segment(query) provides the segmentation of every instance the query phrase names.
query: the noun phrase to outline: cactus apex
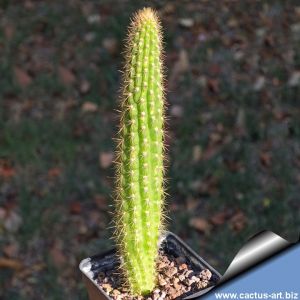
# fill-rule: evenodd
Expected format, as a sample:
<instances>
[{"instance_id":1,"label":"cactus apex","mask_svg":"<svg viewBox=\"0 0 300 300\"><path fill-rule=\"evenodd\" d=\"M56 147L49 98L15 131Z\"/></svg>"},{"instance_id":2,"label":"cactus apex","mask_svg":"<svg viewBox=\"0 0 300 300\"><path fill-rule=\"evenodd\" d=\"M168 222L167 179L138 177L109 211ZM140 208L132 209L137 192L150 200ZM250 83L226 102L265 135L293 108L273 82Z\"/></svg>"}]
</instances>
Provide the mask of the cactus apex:
<instances>
[{"instance_id":1,"label":"cactus apex","mask_svg":"<svg viewBox=\"0 0 300 300\"><path fill-rule=\"evenodd\" d=\"M148 21L153 22L154 25L157 26L160 24L159 19L155 10L149 7L145 7L137 12L134 16L134 18L133 22L136 24L140 24Z\"/></svg>"}]
</instances>

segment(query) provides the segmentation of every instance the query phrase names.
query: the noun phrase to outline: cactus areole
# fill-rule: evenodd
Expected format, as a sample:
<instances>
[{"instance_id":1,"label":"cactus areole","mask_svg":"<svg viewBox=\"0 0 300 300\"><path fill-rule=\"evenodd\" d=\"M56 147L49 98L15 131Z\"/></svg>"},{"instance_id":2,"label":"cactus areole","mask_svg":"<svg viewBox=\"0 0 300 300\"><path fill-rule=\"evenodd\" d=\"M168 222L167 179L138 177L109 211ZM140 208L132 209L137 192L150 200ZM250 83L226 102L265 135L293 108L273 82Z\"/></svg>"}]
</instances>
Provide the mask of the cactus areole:
<instances>
[{"instance_id":1,"label":"cactus areole","mask_svg":"<svg viewBox=\"0 0 300 300\"><path fill-rule=\"evenodd\" d=\"M118 138L117 165L116 212L115 216L116 230L115 237L122 264L121 268L125 279L133 295L145 295L154 289L156 282L156 261L158 253L159 236L162 229L162 215L164 194L163 187L163 141L164 105L162 63L161 52L162 48L160 24L156 14L151 8L144 8L135 15L129 28L128 37L126 41L126 62L123 77L123 83L121 95L121 110L120 129Z\"/></svg>"}]
</instances>

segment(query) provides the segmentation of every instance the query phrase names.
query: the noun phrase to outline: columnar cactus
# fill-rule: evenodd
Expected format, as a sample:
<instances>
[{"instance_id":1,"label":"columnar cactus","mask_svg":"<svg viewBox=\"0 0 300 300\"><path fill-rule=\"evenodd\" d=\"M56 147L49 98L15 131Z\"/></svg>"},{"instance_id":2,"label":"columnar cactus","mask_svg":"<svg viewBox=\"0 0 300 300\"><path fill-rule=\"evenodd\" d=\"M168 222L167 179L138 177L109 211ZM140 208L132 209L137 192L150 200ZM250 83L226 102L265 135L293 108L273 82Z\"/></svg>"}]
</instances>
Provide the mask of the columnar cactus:
<instances>
[{"instance_id":1,"label":"columnar cactus","mask_svg":"<svg viewBox=\"0 0 300 300\"><path fill-rule=\"evenodd\" d=\"M121 115L118 150L117 155L116 234L116 239L122 263L122 271L133 294L146 294L154 289L156 281L156 260L158 252L159 235L162 228L162 215L164 194L163 189L163 119L164 104L161 47L162 49L160 24L156 14L151 8L144 8L135 15L131 23L129 30L126 48L126 61L123 79L123 86L121 98Z\"/></svg>"}]
</instances>

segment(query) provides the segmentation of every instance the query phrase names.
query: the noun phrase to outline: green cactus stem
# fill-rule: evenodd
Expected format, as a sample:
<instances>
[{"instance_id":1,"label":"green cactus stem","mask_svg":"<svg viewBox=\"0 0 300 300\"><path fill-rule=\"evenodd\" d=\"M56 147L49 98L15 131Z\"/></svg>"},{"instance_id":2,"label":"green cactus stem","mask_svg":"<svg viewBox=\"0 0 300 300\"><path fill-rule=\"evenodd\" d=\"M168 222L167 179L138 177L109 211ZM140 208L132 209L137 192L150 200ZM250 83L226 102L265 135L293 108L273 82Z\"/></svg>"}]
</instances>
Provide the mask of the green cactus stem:
<instances>
[{"instance_id":1,"label":"green cactus stem","mask_svg":"<svg viewBox=\"0 0 300 300\"><path fill-rule=\"evenodd\" d=\"M156 282L156 261L158 253L159 236L162 229L162 216L164 195L163 186L163 141L164 105L162 63L161 52L162 48L160 24L156 14L151 8L144 8L134 16L129 31L126 48L126 61L123 79L123 88L121 98L121 118L117 156L116 231L116 239L122 263L122 271L130 288L132 294L140 294L145 295L154 289Z\"/></svg>"}]
</instances>

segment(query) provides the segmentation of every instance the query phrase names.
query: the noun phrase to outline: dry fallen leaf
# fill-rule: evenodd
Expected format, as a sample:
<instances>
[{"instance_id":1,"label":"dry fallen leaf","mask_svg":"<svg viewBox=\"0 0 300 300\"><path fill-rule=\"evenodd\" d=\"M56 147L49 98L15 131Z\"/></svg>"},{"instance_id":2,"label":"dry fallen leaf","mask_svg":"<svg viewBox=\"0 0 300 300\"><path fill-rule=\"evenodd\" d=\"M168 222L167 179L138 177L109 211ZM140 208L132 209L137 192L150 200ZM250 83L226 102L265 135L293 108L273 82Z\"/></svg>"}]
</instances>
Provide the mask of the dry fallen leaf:
<instances>
[{"instance_id":1,"label":"dry fallen leaf","mask_svg":"<svg viewBox=\"0 0 300 300\"><path fill-rule=\"evenodd\" d=\"M193 148L193 162L199 162L201 160L202 154L202 149L200 145L195 145Z\"/></svg>"},{"instance_id":2,"label":"dry fallen leaf","mask_svg":"<svg viewBox=\"0 0 300 300\"><path fill-rule=\"evenodd\" d=\"M208 221L202 218L198 217L195 217L190 220L189 225L195 229L203 233L208 234L210 232L211 226Z\"/></svg>"},{"instance_id":3,"label":"dry fallen leaf","mask_svg":"<svg viewBox=\"0 0 300 300\"><path fill-rule=\"evenodd\" d=\"M210 143L213 144L217 144L221 142L224 136L225 135L221 132L212 132L209 137Z\"/></svg>"},{"instance_id":4,"label":"dry fallen leaf","mask_svg":"<svg viewBox=\"0 0 300 300\"><path fill-rule=\"evenodd\" d=\"M71 85L76 82L76 78L72 71L63 66L60 66L58 70L59 76L61 80L64 85Z\"/></svg>"},{"instance_id":5,"label":"dry fallen leaf","mask_svg":"<svg viewBox=\"0 0 300 300\"><path fill-rule=\"evenodd\" d=\"M211 159L213 157L220 151L220 147L216 145L208 145L208 147L203 151L202 155L202 159L206 161L207 160Z\"/></svg>"},{"instance_id":6,"label":"dry fallen leaf","mask_svg":"<svg viewBox=\"0 0 300 300\"><path fill-rule=\"evenodd\" d=\"M186 200L186 207L188 211L193 211L198 207L199 203L199 199L192 197L188 197Z\"/></svg>"},{"instance_id":7,"label":"dry fallen leaf","mask_svg":"<svg viewBox=\"0 0 300 300\"><path fill-rule=\"evenodd\" d=\"M222 69L221 68L220 64L214 63L213 63L209 66L208 71L211 76L218 76L221 72Z\"/></svg>"},{"instance_id":8,"label":"dry fallen leaf","mask_svg":"<svg viewBox=\"0 0 300 300\"><path fill-rule=\"evenodd\" d=\"M55 167L48 170L48 177L50 178L54 178L60 176L62 172L62 169L58 167Z\"/></svg>"},{"instance_id":9,"label":"dry fallen leaf","mask_svg":"<svg viewBox=\"0 0 300 300\"><path fill-rule=\"evenodd\" d=\"M83 80L80 84L79 88L81 93L84 94L88 93L90 89L91 85L90 84L87 80Z\"/></svg>"},{"instance_id":10,"label":"dry fallen leaf","mask_svg":"<svg viewBox=\"0 0 300 300\"><path fill-rule=\"evenodd\" d=\"M101 152L99 155L99 161L101 168L105 169L111 166L112 165L114 156L112 152Z\"/></svg>"},{"instance_id":11,"label":"dry fallen leaf","mask_svg":"<svg viewBox=\"0 0 300 300\"><path fill-rule=\"evenodd\" d=\"M288 81L288 85L292 87L296 87L296 86L300 85L300 71L295 71L295 73L294 71Z\"/></svg>"},{"instance_id":12,"label":"dry fallen leaf","mask_svg":"<svg viewBox=\"0 0 300 300\"><path fill-rule=\"evenodd\" d=\"M209 176L205 178L202 178L201 183L198 189L198 192L201 194L207 194L211 195L215 194L218 190L219 180L217 176Z\"/></svg>"},{"instance_id":13,"label":"dry fallen leaf","mask_svg":"<svg viewBox=\"0 0 300 300\"><path fill-rule=\"evenodd\" d=\"M289 118L291 117L291 112L278 110L274 110L273 113L274 118L278 121L284 121Z\"/></svg>"},{"instance_id":14,"label":"dry fallen leaf","mask_svg":"<svg viewBox=\"0 0 300 300\"><path fill-rule=\"evenodd\" d=\"M64 265L66 261L66 257L63 252L62 249L62 243L59 241L55 241L54 245L51 248L49 252L53 262L55 266L61 268L63 264Z\"/></svg>"},{"instance_id":15,"label":"dry fallen leaf","mask_svg":"<svg viewBox=\"0 0 300 300\"><path fill-rule=\"evenodd\" d=\"M185 51L187 50L182 49L179 54L178 60L176 61L172 70L171 71L170 76L168 82L169 82L169 86L170 88L174 87L174 85L179 75L180 75L189 70L190 64L189 65L188 53Z\"/></svg>"},{"instance_id":16,"label":"dry fallen leaf","mask_svg":"<svg viewBox=\"0 0 300 300\"><path fill-rule=\"evenodd\" d=\"M245 136L246 134L246 123L245 110L242 108L241 107L238 111L236 119L236 125L235 130L237 135L240 136Z\"/></svg>"},{"instance_id":17,"label":"dry fallen leaf","mask_svg":"<svg viewBox=\"0 0 300 300\"><path fill-rule=\"evenodd\" d=\"M97 194L96 196L95 194L94 200L98 208L102 210L107 210L107 201L106 197L102 196L104 195Z\"/></svg>"},{"instance_id":18,"label":"dry fallen leaf","mask_svg":"<svg viewBox=\"0 0 300 300\"><path fill-rule=\"evenodd\" d=\"M299 39L300 29L300 23L294 23L293 25L292 23L290 27L292 32L296 35L298 35L298 39Z\"/></svg>"},{"instance_id":19,"label":"dry fallen leaf","mask_svg":"<svg viewBox=\"0 0 300 300\"><path fill-rule=\"evenodd\" d=\"M101 16L97 14L92 14L88 16L87 21L89 24L96 24L100 23L101 19Z\"/></svg>"},{"instance_id":20,"label":"dry fallen leaf","mask_svg":"<svg viewBox=\"0 0 300 300\"><path fill-rule=\"evenodd\" d=\"M178 105L174 105L171 107L170 114L173 116L179 118L183 116L183 110L182 106Z\"/></svg>"},{"instance_id":21,"label":"dry fallen leaf","mask_svg":"<svg viewBox=\"0 0 300 300\"><path fill-rule=\"evenodd\" d=\"M16 173L15 169L13 167L6 165L1 165L0 163L0 177L2 177L6 179L8 179L14 176Z\"/></svg>"},{"instance_id":22,"label":"dry fallen leaf","mask_svg":"<svg viewBox=\"0 0 300 300\"><path fill-rule=\"evenodd\" d=\"M11 40L13 38L15 31L15 27L12 23L8 23L4 25L4 33L7 40Z\"/></svg>"},{"instance_id":23,"label":"dry fallen leaf","mask_svg":"<svg viewBox=\"0 0 300 300\"><path fill-rule=\"evenodd\" d=\"M182 18L178 20L178 22L182 27L189 28L193 26L194 24L194 20L190 18Z\"/></svg>"},{"instance_id":24,"label":"dry fallen leaf","mask_svg":"<svg viewBox=\"0 0 300 300\"><path fill-rule=\"evenodd\" d=\"M13 233L17 231L20 227L22 223L22 219L20 215L13 211L7 211L4 220L4 228L9 232Z\"/></svg>"},{"instance_id":25,"label":"dry fallen leaf","mask_svg":"<svg viewBox=\"0 0 300 300\"><path fill-rule=\"evenodd\" d=\"M102 226L103 216L99 211L90 211L88 215L88 219L87 223L89 228L98 228L98 226Z\"/></svg>"},{"instance_id":26,"label":"dry fallen leaf","mask_svg":"<svg viewBox=\"0 0 300 300\"><path fill-rule=\"evenodd\" d=\"M260 160L262 165L266 167L270 167L272 162L272 158L271 153L267 152L262 152L260 155Z\"/></svg>"},{"instance_id":27,"label":"dry fallen leaf","mask_svg":"<svg viewBox=\"0 0 300 300\"><path fill-rule=\"evenodd\" d=\"M211 78L206 80L208 81L206 82L208 90L212 93L213 93L217 94L219 91L219 80L216 78Z\"/></svg>"},{"instance_id":28,"label":"dry fallen leaf","mask_svg":"<svg viewBox=\"0 0 300 300\"><path fill-rule=\"evenodd\" d=\"M243 164L239 161L237 161L229 159L224 159L224 163L228 169L229 170L232 172L238 172L244 169Z\"/></svg>"},{"instance_id":29,"label":"dry fallen leaf","mask_svg":"<svg viewBox=\"0 0 300 300\"><path fill-rule=\"evenodd\" d=\"M17 270L17 271L23 268L23 266L22 262L16 259L6 258L0 258L0 269L3 268L7 268Z\"/></svg>"},{"instance_id":30,"label":"dry fallen leaf","mask_svg":"<svg viewBox=\"0 0 300 300\"><path fill-rule=\"evenodd\" d=\"M229 221L231 229L232 229L237 232L240 232L245 226L247 222L246 216L245 215L242 211L238 211Z\"/></svg>"},{"instance_id":31,"label":"dry fallen leaf","mask_svg":"<svg viewBox=\"0 0 300 300\"><path fill-rule=\"evenodd\" d=\"M75 201L71 202L69 207L71 215L72 214L80 214L82 210L82 207L80 202L78 201Z\"/></svg>"},{"instance_id":32,"label":"dry fallen leaf","mask_svg":"<svg viewBox=\"0 0 300 300\"><path fill-rule=\"evenodd\" d=\"M78 220L77 229L77 233L80 235L86 235L90 232L89 231L88 227L86 223L88 223L83 220L84 219L80 219Z\"/></svg>"},{"instance_id":33,"label":"dry fallen leaf","mask_svg":"<svg viewBox=\"0 0 300 300\"><path fill-rule=\"evenodd\" d=\"M258 91L262 90L262 89L265 85L265 81L266 81L264 76L259 76L256 80L253 87L254 91Z\"/></svg>"},{"instance_id":34,"label":"dry fallen leaf","mask_svg":"<svg viewBox=\"0 0 300 300\"><path fill-rule=\"evenodd\" d=\"M5 209L2 207L0 207L0 221L3 222L4 222L4 220L6 216L7 212L6 214L6 209Z\"/></svg>"},{"instance_id":35,"label":"dry fallen leaf","mask_svg":"<svg viewBox=\"0 0 300 300\"><path fill-rule=\"evenodd\" d=\"M84 102L81 108L82 112L96 112L98 109L98 105L92 102L87 101L85 102Z\"/></svg>"},{"instance_id":36,"label":"dry fallen leaf","mask_svg":"<svg viewBox=\"0 0 300 300\"><path fill-rule=\"evenodd\" d=\"M31 76L24 70L18 67L15 67L14 70L15 77L17 82L20 86L24 88L31 84L32 80Z\"/></svg>"},{"instance_id":37,"label":"dry fallen leaf","mask_svg":"<svg viewBox=\"0 0 300 300\"><path fill-rule=\"evenodd\" d=\"M226 220L228 217L228 213L225 211L221 211L217 213L212 216L211 219L212 224L216 225L220 225L224 224Z\"/></svg>"},{"instance_id":38,"label":"dry fallen leaf","mask_svg":"<svg viewBox=\"0 0 300 300\"><path fill-rule=\"evenodd\" d=\"M18 246L17 242L13 242L15 243L11 243L3 246L3 252L6 256L10 258L15 257L17 257L19 250L19 244Z\"/></svg>"},{"instance_id":39,"label":"dry fallen leaf","mask_svg":"<svg viewBox=\"0 0 300 300\"><path fill-rule=\"evenodd\" d=\"M102 43L103 47L112 55L116 55L114 54L118 53L118 43L117 39L112 37L113 38L105 38Z\"/></svg>"},{"instance_id":40,"label":"dry fallen leaf","mask_svg":"<svg viewBox=\"0 0 300 300\"><path fill-rule=\"evenodd\" d=\"M239 25L239 21L233 16L231 16L228 21L227 24L229 27L233 28L238 26Z\"/></svg>"}]
</instances>

